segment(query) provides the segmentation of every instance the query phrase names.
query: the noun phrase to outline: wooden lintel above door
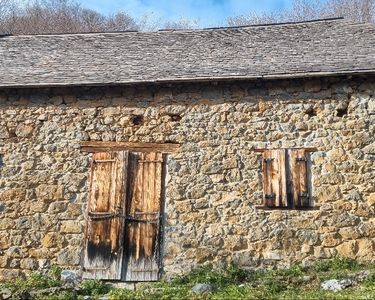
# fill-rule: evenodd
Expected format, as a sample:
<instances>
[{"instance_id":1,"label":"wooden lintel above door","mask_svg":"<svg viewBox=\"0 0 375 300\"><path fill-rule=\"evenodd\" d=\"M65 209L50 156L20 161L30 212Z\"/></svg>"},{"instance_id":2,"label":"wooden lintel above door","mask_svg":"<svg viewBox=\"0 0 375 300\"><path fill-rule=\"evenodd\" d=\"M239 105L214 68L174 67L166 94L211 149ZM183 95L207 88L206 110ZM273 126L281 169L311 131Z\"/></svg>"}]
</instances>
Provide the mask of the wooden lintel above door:
<instances>
[{"instance_id":1,"label":"wooden lintel above door","mask_svg":"<svg viewBox=\"0 0 375 300\"><path fill-rule=\"evenodd\" d=\"M292 149L297 150L302 149L306 151L307 152L314 152L318 151L318 148L314 147L292 147L288 148L276 148L279 149ZM262 153L269 150L272 150L272 148L252 148L251 151L258 152Z\"/></svg>"},{"instance_id":2,"label":"wooden lintel above door","mask_svg":"<svg viewBox=\"0 0 375 300\"><path fill-rule=\"evenodd\" d=\"M152 152L171 153L176 152L179 148L181 144L171 143L148 143L126 142L115 142L93 141L81 141L80 144L82 152L90 152L88 153L102 152L125 151L123 150L138 152Z\"/></svg>"}]
</instances>

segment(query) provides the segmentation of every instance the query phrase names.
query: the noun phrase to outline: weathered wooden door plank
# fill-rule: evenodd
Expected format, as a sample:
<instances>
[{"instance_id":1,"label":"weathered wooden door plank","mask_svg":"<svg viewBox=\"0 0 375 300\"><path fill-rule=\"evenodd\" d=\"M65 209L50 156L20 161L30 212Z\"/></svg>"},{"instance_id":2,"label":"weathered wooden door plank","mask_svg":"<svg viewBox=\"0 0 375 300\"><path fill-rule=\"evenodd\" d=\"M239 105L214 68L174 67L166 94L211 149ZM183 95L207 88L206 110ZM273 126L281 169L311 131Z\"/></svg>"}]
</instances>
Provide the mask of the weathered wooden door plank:
<instances>
[{"instance_id":1,"label":"weathered wooden door plank","mask_svg":"<svg viewBox=\"0 0 375 300\"><path fill-rule=\"evenodd\" d=\"M124 215L124 195L126 195L126 171L128 163L128 152L124 151L115 153L95 153L93 156L92 167L90 177L90 188L88 206L88 219L86 223L86 232L84 254L84 272L83 277L88 278L113 279L121 279L121 275L124 249L124 220L118 216Z\"/></svg>"},{"instance_id":2,"label":"weathered wooden door plank","mask_svg":"<svg viewBox=\"0 0 375 300\"><path fill-rule=\"evenodd\" d=\"M132 153L132 162L135 166L133 176L135 177L132 195L129 201L127 210L130 216L127 228L127 237L126 242L129 246L126 260L125 273L125 281L151 281L158 280L159 276L159 266L160 236L160 218L162 183L162 175L163 157L161 153L149 152L151 153Z\"/></svg>"}]
</instances>

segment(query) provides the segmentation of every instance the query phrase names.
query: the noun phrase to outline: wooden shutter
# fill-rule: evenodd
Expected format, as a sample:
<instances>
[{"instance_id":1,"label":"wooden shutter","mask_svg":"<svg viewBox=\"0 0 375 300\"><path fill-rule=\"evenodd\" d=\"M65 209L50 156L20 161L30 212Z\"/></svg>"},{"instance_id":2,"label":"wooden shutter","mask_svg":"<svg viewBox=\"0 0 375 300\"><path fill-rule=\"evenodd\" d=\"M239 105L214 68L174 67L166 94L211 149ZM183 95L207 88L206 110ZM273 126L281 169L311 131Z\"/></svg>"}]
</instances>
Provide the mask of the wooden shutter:
<instances>
[{"instance_id":1,"label":"wooden shutter","mask_svg":"<svg viewBox=\"0 0 375 300\"><path fill-rule=\"evenodd\" d=\"M286 169L285 171L286 161L286 153L285 149L279 149L275 150L265 150L263 153L263 193L264 205L268 207L286 207L288 203L287 202Z\"/></svg>"},{"instance_id":2,"label":"wooden shutter","mask_svg":"<svg viewBox=\"0 0 375 300\"><path fill-rule=\"evenodd\" d=\"M125 281L153 281L159 279L160 259L160 228L162 183L163 161L163 155L160 153L153 152L149 153L131 153L130 158L130 166L132 178L128 195L127 216L126 247L126 262L124 266Z\"/></svg>"},{"instance_id":3,"label":"wooden shutter","mask_svg":"<svg viewBox=\"0 0 375 300\"><path fill-rule=\"evenodd\" d=\"M124 247L124 220L123 216L125 212L125 203L128 157L128 151L119 151L121 152L99 153L93 154L92 167L90 177L88 209L88 215L84 253L84 278L111 279L121 279L121 276Z\"/></svg>"},{"instance_id":4,"label":"wooden shutter","mask_svg":"<svg viewBox=\"0 0 375 300\"><path fill-rule=\"evenodd\" d=\"M290 181L289 192L291 201L295 207L309 207L311 202L310 200L311 196L309 192L308 177L308 169L309 153L304 149L289 149L288 152L289 159Z\"/></svg>"},{"instance_id":5,"label":"wooden shutter","mask_svg":"<svg viewBox=\"0 0 375 300\"><path fill-rule=\"evenodd\" d=\"M284 149L277 150L265 150L263 153L263 193L264 205L268 207L286 207L288 203L287 202L286 178L285 165L285 153L286 153Z\"/></svg>"}]
</instances>

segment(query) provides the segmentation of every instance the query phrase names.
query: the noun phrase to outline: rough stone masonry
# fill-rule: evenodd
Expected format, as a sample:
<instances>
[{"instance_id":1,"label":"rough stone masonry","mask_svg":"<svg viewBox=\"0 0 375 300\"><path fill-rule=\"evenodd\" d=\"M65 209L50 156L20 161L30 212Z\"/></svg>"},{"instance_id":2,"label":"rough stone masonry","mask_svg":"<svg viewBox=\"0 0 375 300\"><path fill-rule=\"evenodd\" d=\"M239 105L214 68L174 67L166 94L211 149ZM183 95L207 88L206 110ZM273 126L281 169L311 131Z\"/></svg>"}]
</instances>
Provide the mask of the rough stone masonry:
<instances>
[{"instance_id":1,"label":"rough stone masonry","mask_svg":"<svg viewBox=\"0 0 375 300\"><path fill-rule=\"evenodd\" d=\"M234 262L244 267L288 266L296 261L307 265L317 260L330 258L336 255L367 261L374 261L375 215L375 77L354 76L319 79L220 82L215 84L209 83L72 88L3 89L0 94L0 280L8 279L35 270L43 270L54 264L69 269L80 271L88 188L88 179L90 154L81 152L80 141L92 141L172 142L181 144L179 152L169 155L166 188L163 262L165 275L170 276L207 263L219 264ZM262 202L262 191L259 182L258 154L252 148L271 148L290 147L316 147L317 151L312 154L313 210L263 210L255 207Z\"/></svg>"}]
</instances>

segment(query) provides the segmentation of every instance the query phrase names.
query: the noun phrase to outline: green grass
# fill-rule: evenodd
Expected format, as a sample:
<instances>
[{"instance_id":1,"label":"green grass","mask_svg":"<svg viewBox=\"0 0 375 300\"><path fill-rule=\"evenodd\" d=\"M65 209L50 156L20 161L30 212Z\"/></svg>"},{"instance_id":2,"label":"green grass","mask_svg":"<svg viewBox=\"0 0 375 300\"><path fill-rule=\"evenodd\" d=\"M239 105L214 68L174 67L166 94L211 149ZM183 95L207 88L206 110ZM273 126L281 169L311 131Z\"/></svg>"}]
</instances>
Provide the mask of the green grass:
<instances>
[{"instance_id":1,"label":"green grass","mask_svg":"<svg viewBox=\"0 0 375 300\"><path fill-rule=\"evenodd\" d=\"M224 268L216 269L212 266L206 266L195 270L184 276L176 277L170 280L165 280L155 283L145 284L139 287L134 291L124 289L114 288L98 280L87 280L82 282L77 289L69 288L62 290L56 295L49 295L37 294L37 299L50 300L80 300L85 295L89 295L96 299L101 295L108 295L110 299L116 300L159 299L200 299L204 300L229 299L364 299L375 299L375 265L362 265L355 261L339 258L334 259L320 262L309 268L305 268L299 265L286 269L258 270L244 270L235 265L229 265ZM61 288L62 284L59 280L61 270L53 267L47 275L33 274L22 280L18 280L12 283L5 283L0 285L16 291L36 291L54 287ZM321 282L327 279L334 279L347 278L362 270L371 270L371 275L364 282L336 293L319 290ZM198 294L191 291L192 287L198 283L209 283L214 287L214 291Z\"/></svg>"}]
</instances>

